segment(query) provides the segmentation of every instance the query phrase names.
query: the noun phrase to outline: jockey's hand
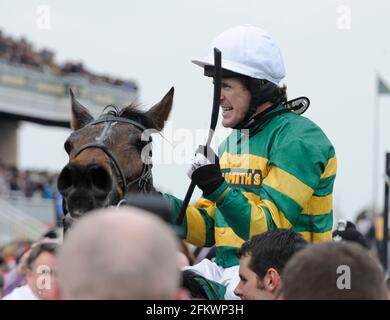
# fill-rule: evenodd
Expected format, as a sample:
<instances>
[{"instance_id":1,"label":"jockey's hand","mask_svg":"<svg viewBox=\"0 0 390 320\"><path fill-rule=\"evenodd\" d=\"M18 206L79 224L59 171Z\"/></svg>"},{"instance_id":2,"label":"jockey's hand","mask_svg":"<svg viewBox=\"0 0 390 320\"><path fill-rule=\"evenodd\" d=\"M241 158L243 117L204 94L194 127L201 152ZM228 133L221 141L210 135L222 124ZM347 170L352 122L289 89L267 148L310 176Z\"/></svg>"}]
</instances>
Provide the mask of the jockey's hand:
<instances>
[{"instance_id":1,"label":"jockey's hand","mask_svg":"<svg viewBox=\"0 0 390 320\"><path fill-rule=\"evenodd\" d=\"M219 159L212 149L210 147L206 149L206 147L201 145L196 151L195 157L193 158L191 166L187 173L187 174L196 184L203 192L206 196L214 192L224 181L220 168Z\"/></svg>"}]
</instances>

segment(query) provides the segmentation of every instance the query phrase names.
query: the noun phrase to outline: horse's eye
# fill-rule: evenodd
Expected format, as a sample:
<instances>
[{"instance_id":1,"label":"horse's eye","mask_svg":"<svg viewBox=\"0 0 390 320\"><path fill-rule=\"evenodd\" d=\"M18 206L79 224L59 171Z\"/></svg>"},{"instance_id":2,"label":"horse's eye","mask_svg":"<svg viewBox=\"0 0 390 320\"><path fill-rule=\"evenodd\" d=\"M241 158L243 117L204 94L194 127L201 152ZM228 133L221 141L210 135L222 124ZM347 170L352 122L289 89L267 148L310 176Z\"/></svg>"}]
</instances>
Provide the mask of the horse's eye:
<instances>
[{"instance_id":1,"label":"horse's eye","mask_svg":"<svg viewBox=\"0 0 390 320\"><path fill-rule=\"evenodd\" d=\"M67 140L64 144L64 147L67 153L70 154L70 152L72 148L71 143L68 141Z\"/></svg>"}]
</instances>

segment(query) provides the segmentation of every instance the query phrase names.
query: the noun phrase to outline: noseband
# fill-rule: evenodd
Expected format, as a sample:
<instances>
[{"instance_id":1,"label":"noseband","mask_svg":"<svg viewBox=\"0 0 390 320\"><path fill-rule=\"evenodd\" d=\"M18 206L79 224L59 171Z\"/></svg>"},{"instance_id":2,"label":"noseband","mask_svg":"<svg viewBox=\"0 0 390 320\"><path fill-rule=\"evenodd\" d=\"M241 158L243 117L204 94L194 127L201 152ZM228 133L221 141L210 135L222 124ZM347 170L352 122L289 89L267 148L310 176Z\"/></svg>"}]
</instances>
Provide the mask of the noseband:
<instances>
[{"instance_id":1,"label":"noseband","mask_svg":"<svg viewBox=\"0 0 390 320\"><path fill-rule=\"evenodd\" d=\"M106 115L88 124L88 126L91 126L102 123L106 123L100 136L96 138L96 143L90 143L83 146L77 151L75 157L76 157L82 152L87 149L93 148L97 148L103 151L107 155L117 171L120 177L121 181L121 185L123 193L123 199L131 186L138 182L138 192L145 192L150 191L152 172L151 174L152 164L148 164L144 163L141 175L137 178L126 183L126 178L118 162L115 157L112 153L107 147L104 143L105 140L109 134L111 128L114 124L118 122L123 123L130 124L134 126L142 132L148 128L145 127L137 122L122 117L118 117L111 115ZM151 138L148 140L151 141Z\"/></svg>"}]
</instances>

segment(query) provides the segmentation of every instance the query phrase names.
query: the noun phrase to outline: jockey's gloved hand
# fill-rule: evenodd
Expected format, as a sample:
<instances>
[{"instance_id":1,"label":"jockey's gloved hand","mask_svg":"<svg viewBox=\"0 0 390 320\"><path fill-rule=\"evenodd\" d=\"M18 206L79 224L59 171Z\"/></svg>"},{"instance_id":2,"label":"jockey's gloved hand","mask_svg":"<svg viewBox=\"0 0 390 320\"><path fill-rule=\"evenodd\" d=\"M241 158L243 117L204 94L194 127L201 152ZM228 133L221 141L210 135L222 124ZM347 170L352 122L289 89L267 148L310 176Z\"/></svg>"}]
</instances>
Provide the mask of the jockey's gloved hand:
<instances>
[{"instance_id":1,"label":"jockey's gloved hand","mask_svg":"<svg viewBox=\"0 0 390 320\"><path fill-rule=\"evenodd\" d=\"M187 174L196 184L203 192L206 196L214 192L224 181L220 168L219 159L212 149L208 147L200 145L196 151L195 157L193 158L191 166L187 173Z\"/></svg>"}]
</instances>

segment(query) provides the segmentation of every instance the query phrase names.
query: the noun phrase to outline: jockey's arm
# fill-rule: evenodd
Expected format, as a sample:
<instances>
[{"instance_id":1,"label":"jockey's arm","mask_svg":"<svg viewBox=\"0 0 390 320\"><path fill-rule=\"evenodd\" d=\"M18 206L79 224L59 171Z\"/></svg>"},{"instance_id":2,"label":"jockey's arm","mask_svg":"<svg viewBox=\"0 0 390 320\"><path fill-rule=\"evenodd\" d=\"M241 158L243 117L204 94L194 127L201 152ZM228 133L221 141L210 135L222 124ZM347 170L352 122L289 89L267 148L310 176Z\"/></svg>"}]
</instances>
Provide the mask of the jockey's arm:
<instances>
[{"instance_id":1,"label":"jockey's arm","mask_svg":"<svg viewBox=\"0 0 390 320\"><path fill-rule=\"evenodd\" d=\"M204 199L199 200L195 205L188 205L185 216L181 225L176 225L175 222L182 206L183 201L169 194L164 194L164 198L169 201L171 208L172 216L171 223L174 225L179 237L196 246L201 247L210 247L215 244L214 231L214 214L215 204L208 200Z\"/></svg>"},{"instance_id":2,"label":"jockey's arm","mask_svg":"<svg viewBox=\"0 0 390 320\"><path fill-rule=\"evenodd\" d=\"M331 239L331 232L333 219L332 194L335 172L335 159L334 154L326 154L319 152L316 146L301 140L294 143L290 142L288 146L282 142L274 147L268 163L266 175L258 189L253 192L246 191L224 181L213 193L203 196L216 204L218 210L223 216L227 223L239 237L245 240L250 238L254 235L277 228L283 228L292 229L301 234L307 241L313 236L315 241ZM285 150L292 156L288 157Z\"/></svg>"}]
</instances>

